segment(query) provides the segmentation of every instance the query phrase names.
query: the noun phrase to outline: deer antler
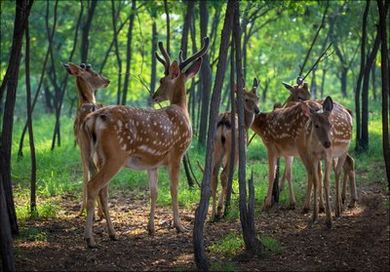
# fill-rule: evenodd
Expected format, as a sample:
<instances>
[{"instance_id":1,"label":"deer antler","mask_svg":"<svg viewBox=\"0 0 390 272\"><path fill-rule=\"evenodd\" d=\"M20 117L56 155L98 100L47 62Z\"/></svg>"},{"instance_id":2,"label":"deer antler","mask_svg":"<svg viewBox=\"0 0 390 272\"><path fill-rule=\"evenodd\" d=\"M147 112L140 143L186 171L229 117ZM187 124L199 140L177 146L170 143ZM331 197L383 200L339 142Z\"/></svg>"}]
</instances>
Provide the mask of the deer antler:
<instances>
[{"instance_id":1,"label":"deer antler","mask_svg":"<svg viewBox=\"0 0 390 272\"><path fill-rule=\"evenodd\" d=\"M164 59L159 56L157 52L155 52L156 58L163 64L165 69L164 74L167 75L169 74L170 59L169 55L164 47L162 42L159 42L158 45L161 52L164 58Z\"/></svg>"},{"instance_id":2,"label":"deer antler","mask_svg":"<svg viewBox=\"0 0 390 272\"><path fill-rule=\"evenodd\" d=\"M190 57L183 61L180 53L179 63L179 67L181 71L189 64L200 57L202 57L207 51L209 47L209 37L204 37L203 40L203 47L197 52Z\"/></svg>"}]
</instances>

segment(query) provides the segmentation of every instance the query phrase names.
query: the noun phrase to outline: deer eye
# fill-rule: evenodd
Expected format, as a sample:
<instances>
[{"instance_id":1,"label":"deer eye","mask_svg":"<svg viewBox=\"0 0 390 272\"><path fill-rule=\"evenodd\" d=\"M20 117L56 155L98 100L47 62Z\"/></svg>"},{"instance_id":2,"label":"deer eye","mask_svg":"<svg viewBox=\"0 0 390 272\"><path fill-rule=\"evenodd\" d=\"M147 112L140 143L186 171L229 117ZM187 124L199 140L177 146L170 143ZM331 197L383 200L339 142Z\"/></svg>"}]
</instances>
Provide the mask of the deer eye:
<instances>
[{"instance_id":1,"label":"deer eye","mask_svg":"<svg viewBox=\"0 0 390 272\"><path fill-rule=\"evenodd\" d=\"M315 124L315 128L319 128L318 124Z\"/></svg>"}]
</instances>

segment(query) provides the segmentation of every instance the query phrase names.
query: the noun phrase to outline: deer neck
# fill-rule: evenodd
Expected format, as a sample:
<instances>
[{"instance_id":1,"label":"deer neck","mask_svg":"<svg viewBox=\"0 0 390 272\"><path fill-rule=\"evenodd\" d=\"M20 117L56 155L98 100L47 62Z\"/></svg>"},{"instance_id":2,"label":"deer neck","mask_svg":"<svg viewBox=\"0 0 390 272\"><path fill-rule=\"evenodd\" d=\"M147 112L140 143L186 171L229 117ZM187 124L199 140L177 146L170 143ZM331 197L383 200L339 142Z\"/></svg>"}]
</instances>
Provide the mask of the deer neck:
<instances>
[{"instance_id":1,"label":"deer neck","mask_svg":"<svg viewBox=\"0 0 390 272\"><path fill-rule=\"evenodd\" d=\"M184 78L181 76L177 78L177 79L174 86L174 92L171 99L171 105L176 105L183 109L184 112L186 113L187 117L189 116L188 111L187 99L186 95L185 84Z\"/></svg>"},{"instance_id":2,"label":"deer neck","mask_svg":"<svg viewBox=\"0 0 390 272\"><path fill-rule=\"evenodd\" d=\"M252 126L255 116L255 114L253 112L249 111L246 109L244 111L244 119L245 129L247 130Z\"/></svg>"},{"instance_id":3,"label":"deer neck","mask_svg":"<svg viewBox=\"0 0 390 272\"><path fill-rule=\"evenodd\" d=\"M85 81L85 80L78 77L76 80L77 90L78 88L79 103L79 107L83 104L87 103L91 103L95 104L96 103L95 94L95 89L92 88L90 84Z\"/></svg>"}]
</instances>

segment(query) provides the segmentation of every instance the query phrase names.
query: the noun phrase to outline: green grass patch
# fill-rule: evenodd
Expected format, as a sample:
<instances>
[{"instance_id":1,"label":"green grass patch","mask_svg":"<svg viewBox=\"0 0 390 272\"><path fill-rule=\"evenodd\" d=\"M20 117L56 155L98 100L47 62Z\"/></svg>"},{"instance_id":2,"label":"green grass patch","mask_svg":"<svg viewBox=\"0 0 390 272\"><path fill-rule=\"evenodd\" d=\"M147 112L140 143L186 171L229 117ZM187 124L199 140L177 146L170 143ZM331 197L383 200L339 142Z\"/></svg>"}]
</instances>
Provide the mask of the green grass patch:
<instances>
[{"instance_id":1,"label":"green grass patch","mask_svg":"<svg viewBox=\"0 0 390 272\"><path fill-rule=\"evenodd\" d=\"M219 263L221 262L216 262L212 263L210 267L210 271L238 271L239 269L236 264L226 261L228 262Z\"/></svg>"},{"instance_id":2,"label":"green grass patch","mask_svg":"<svg viewBox=\"0 0 390 272\"><path fill-rule=\"evenodd\" d=\"M43 202L37 206L37 211L33 214L30 213L30 209L29 205L17 205L16 207L16 211L17 217L19 221L25 221L31 218L41 218L45 219L52 218L56 218L59 210L60 208L57 204L45 202Z\"/></svg>"},{"instance_id":3,"label":"green grass patch","mask_svg":"<svg viewBox=\"0 0 390 272\"><path fill-rule=\"evenodd\" d=\"M236 255L242 250L244 246L244 242L241 235L234 233L229 233L229 234L224 237L224 238L209 246L208 248L212 254L220 255L226 257L231 257Z\"/></svg>"},{"instance_id":4,"label":"green grass patch","mask_svg":"<svg viewBox=\"0 0 390 272\"><path fill-rule=\"evenodd\" d=\"M280 243L276 240L268 236L264 236L260 238L260 240L266 249L268 249L270 252L278 255L282 253L282 249Z\"/></svg>"},{"instance_id":5,"label":"green grass patch","mask_svg":"<svg viewBox=\"0 0 390 272\"><path fill-rule=\"evenodd\" d=\"M47 241L47 232L41 229L34 227L30 227L26 228L22 228L20 229L20 233L17 239L28 241Z\"/></svg>"}]
</instances>

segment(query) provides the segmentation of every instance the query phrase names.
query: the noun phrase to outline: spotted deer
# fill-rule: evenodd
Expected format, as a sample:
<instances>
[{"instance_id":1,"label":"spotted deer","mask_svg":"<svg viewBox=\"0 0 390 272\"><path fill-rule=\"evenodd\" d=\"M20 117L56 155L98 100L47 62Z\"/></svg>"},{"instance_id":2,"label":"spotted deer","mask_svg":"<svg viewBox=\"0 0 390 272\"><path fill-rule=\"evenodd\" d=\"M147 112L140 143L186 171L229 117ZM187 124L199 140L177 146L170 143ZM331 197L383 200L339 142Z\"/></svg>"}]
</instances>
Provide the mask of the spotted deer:
<instances>
[{"instance_id":1,"label":"spotted deer","mask_svg":"<svg viewBox=\"0 0 390 272\"><path fill-rule=\"evenodd\" d=\"M160 80L160 85L153 97L154 102L169 100L170 106L157 110L153 109L132 108L124 106L108 106L89 114L83 123L83 139L93 139L89 147L96 153L101 166L96 175L92 177L87 186L87 218L85 232L85 237L88 247L96 246L92 233L92 226L95 200L99 194L107 223L109 238L115 239L115 233L108 209L108 185L113 176L123 167L139 170L147 170L149 178L151 205L148 227L149 233L153 234L155 230L154 217L157 195L157 186L158 168L165 165L169 171L174 223L176 230L180 232L185 230L181 222L178 209L177 190L179 179L180 161L191 142L192 130L187 105L185 82L197 75L202 63L202 57L209 48L209 38L204 38L202 49L184 61L179 53L179 62L172 61L160 41L159 47L164 57L160 57L156 52L157 59L163 64L165 69L164 76ZM92 153L88 150L87 155Z\"/></svg>"},{"instance_id":2,"label":"spotted deer","mask_svg":"<svg viewBox=\"0 0 390 272\"><path fill-rule=\"evenodd\" d=\"M224 210L224 206L227 190L227 185L228 173L230 168L230 164L234 163L234 167L236 166L238 157L238 133L235 134L236 148L234 162L231 161L232 143L232 112L223 112L225 113L220 113L217 119L217 128L214 140L215 145L212 157L212 176L211 181L212 203L212 209L211 220L215 220L223 216ZM256 91L258 86L258 84L256 77L253 82L252 90L248 91L244 91L244 112L245 116L244 120L246 132L250 128L253 122L255 114L259 113L259 109L257 105L259 100L259 98ZM218 175L222 163L222 170L220 177L222 189L221 190L218 203L218 208L216 211L216 198L218 182ZM238 120L236 115L234 125L237 132L238 130Z\"/></svg>"},{"instance_id":3,"label":"spotted deer","mask_svg":"<svg viewBox=\"0 0 390 272\"><path fill-rule=\"evenodd\" d=\"M63 66L70 75L75 77L78 94L78 104L76 116L74 123L74 133L76 141L80 148L81 149L85 148L80 141L80 133L81 125L86 116L97 109L103 106L100 104L96 104L95 94L98 89L107 87L110 82L107 78L102 75L95 72L90 64L83 63L79 65L71 63L64 63ZM86 190L87 183L91 176L96 173L96 167L93 161L87 161L83 154L85 153L80 151L83 168L83 198L79 215L82 214L85 208L87 195ZM99 208L99 215L102 216L101 211Z\"/></svg>"},{"instance_id":4,"label":"spotted deer","mask_svg":"<svg viewBox=\"0 0 390 272\"><path fill-rule=\"evenodd\" d=\"M313 186L314 199L313 216L312 221L316 222L318 218L317 199L317 187L322 185L318 172L321 160L324 160L325 166L324 188L325 196L326 225L330 228L332 224L329 200L330 184L330 176L332 169L333 160L338 159L334 169L336 181L335 188L336 193L335 202L335 216L339 217L341 213L340 176L343 167L348 154L348 150L352 135L352 117L346 109L338 104L333 103L332 99L328 96L323 102L319 110L315 110L304 103L304 115L309 118L305 125L303 132L299 137L297 143L298 151L308 173L308 190L305 201L310 202L310 186Z\"/></svg>"},{"instance_id":5,"label":"spotted deer","mask_svg":"<svg viewBox=\"0 0 390 272\"><path fill-rule=\"evenodd\" d=\"M289 89L290 95L287 99L283 104L274 108L274 110L277 108L284 108L289 107L300 101L305 101L310 100L311 95L307 83L303 83L302 85L297 85L291 86L290 84L283 82L283 84L288 91ZM354 170L354 161L352 157L348 154L345 162L343 168L344 179L343 182L343 204L345 199L345 183L349 180L350 185L351 199L349 207L354 207L356 203L357 199L356 186ZM295 197L293 189L292 180L292 172L293 156L284 156L285 160L285 167L284 172L279 185L280 190L282 190L286 179L288 181L289 189L289 208L295 208ZM320 197L319 211L321 212L325 211L322 195L322 187L323 186L319 187ZM305 203L303 210L304 214L309 211L310 203ZM265 203L264 208L266 209L270 207L272 203ZM321 179L322 173L319 167L319 175ZM267 197L270 201L272 197L267 195ZM322 104L324 101L316 101ZM349 111L348 109L345 110Z\"/></svg>"},{"instance_id":6,"label":"spotted deer","mask_svg":"<svg viewBox=\"0 0 390 272\"><path fill-rule=\"evenodd\" d=\"M277 109L270 113L261 113L256 116L252 128L257 133L262 137L263 141L267 148L269 163L269 186L264 205L271 205L271 200L272 188L275 171L275 167L276 159L281 156L293 157L299 155L304 162L308 172L308 186L305 203L305 207L309 207L310 203L310 193L314 186L315 198L313 199L317 200L317 183L313 186L320 178L319 159L307 159L312 152L317 152L312 145L307 142L306 132L309 126L316 133L320 131L330 137L322 147L317 143L316 147L319 155L328 147L325 153L331 155L331 158L335 157L339 157L337 165L335 168L336 178L336 191L339 193L338 187L338 183L341 167L344 163L351 137L352 127L352 118L349 112L343 107L338 104L332 102L330 98L324 101L324 113L311 112L314 111L319 111L323 108L320 103L313 101L303 101L286 108ZM316 221L318 213L317 208L317 201L314 200L315 205L314 209L313 220ZM322 122L309 122L318 115L323 116ZM341 211L340 202L336 202L336 216L339 216ZM326 168L325 179L329 181L329 168ZM329 226L330 219L327 208L327 223ZM331 101L333 111L329 110ZM308 114L308 108L312 110ZM312 162L317 163L314 167ZM335 198L339 199L339 194ZM308 152L306 156L304 152Z\"/></svg>"}]
</instances>

